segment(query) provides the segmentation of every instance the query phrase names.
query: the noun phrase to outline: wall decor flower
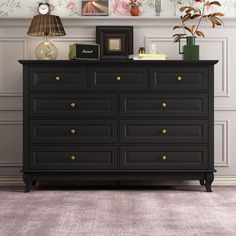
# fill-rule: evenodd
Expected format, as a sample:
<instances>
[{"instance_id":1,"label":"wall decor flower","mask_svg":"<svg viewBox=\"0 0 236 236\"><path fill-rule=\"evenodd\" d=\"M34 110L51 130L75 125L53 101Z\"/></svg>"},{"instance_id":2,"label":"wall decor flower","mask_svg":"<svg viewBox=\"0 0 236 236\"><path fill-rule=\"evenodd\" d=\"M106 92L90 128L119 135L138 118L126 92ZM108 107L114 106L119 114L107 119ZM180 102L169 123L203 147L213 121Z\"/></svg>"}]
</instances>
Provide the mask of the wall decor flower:
<instances>
[{"instance_id":1,"label":"wall decor flower","mask_svg":"<svg viewBox=\"0 0 236 236\"><path fill-rule=\"evenodd\" d=\"M130 6L133 7L140 7L142 5L141 2L140 2L137 0L130 0L129 3Z\"/></svg>"},{"instance_id":2,"label":"wall decor flower","mask_svg":"<svg viewBox=\"0 0 236 236\"><path fill-rule=\"evenodd\" d=\"M21 7L21 2L16 0L1 0L0 3L0 16L7 16L10 14L8 13L13 13L16 9L20 9Z\"/></svg>"},{"instance_id":3,"label":"wall decor flower","mask_svg":"<svg viewBox=\"0 0 236 236\"><path fill-rule=\"evenodd\" d=\"M176 15L178 6L180 6L182 4L182 0L171 0L172 3L173 1L174 7L174 15Z\"/></svg>"}]
</instances>

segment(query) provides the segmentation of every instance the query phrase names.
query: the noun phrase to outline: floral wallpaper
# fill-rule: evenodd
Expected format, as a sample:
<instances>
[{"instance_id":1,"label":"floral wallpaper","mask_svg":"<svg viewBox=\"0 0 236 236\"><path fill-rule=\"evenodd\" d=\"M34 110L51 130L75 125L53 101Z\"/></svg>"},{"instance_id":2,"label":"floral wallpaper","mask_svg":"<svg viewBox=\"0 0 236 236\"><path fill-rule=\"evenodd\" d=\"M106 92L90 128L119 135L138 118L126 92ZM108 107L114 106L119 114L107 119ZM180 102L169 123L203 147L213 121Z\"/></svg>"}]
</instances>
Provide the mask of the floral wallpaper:
<instances>
[{"instance_id":1,"label":"floral wallpaper","mask_svg":"<svg viewBox=\"0 0 236 236\"><path fill-rule=\"evenodd\" d=\"M58 15L62 17L74 17L81 16L81 10L82 0L19 0L0 0L0 16L5 17L31 17L37 13L37 7L40 2L49 2L52 7L52 14ZM142 4L140 8L141 10L140 17L145 16L173 16L179 14L178 9L182 6L192 4L194 4L195 0L137 0ZM130 11L129 13L130 6L129 4L130 0L109 0L109 15L112 16L122 17L123 16L130 16ZM220 11L224 13L226 17L227 16L236 16L236 0L220 0L222 6ZM210 12L213 9L209 9Z\"/></svg>"}]
</instances>

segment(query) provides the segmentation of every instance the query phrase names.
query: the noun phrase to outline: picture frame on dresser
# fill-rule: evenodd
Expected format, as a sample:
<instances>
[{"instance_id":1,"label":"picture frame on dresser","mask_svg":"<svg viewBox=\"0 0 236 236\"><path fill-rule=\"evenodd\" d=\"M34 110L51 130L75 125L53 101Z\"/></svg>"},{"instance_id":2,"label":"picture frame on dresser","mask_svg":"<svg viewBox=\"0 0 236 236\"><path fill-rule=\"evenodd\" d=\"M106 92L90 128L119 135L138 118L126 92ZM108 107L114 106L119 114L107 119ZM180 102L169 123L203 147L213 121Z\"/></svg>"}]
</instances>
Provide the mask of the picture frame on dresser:
<instances>
[{"instance_id":1,"label":"picture frame on dresser","mask_svg":"<svg viewBox=\"0 0 236 236\"><path fill-rule=\"evenodd\" d=\"M133 27L131 26L97 26L96 29L96 43L101 45L100 46L100 58L103 59L128 59L128 55L133 54Z\"/></svg>"}]
</instances>

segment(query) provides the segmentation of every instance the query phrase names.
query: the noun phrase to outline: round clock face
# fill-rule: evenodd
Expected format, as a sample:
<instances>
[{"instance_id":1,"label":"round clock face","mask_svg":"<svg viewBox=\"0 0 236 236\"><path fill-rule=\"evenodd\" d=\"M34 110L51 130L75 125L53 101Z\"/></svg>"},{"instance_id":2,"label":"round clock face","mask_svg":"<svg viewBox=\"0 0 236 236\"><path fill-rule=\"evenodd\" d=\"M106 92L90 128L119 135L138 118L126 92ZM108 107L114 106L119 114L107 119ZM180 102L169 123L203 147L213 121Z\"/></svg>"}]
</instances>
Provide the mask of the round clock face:
<instances>
[{"instance_id":1,"label":"round clock face","mask_svg":"<svg viewBox=\"0 0 236 236\"><path fill-rule=\"evenodd\" d=\"M50 8L49 4L45 3L41 3L40 5L39 3L38 10L39 14L44 15L48 14L50 10Z\"/></svg>"}]
</instances>

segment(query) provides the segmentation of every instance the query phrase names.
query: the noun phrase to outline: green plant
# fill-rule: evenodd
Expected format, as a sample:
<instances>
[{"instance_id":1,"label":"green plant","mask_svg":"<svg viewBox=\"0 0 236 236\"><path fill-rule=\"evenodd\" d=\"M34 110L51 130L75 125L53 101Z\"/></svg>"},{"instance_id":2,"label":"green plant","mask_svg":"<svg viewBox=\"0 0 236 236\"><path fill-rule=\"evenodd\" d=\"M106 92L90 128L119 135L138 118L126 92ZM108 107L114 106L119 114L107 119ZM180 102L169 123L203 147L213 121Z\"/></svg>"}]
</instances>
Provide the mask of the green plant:
<instances>
[{"instance_id":1,"label":"green plant","mask_svg":"<svg viewBox=\"0 0 236 236\"><path fill-rule=\"evenodd\" d=\"M182 33L177 33L173 35L174 39L174 42L178 42L183 38L190 36L197 37L197 36L201 37L205 37L204 33L201 31L199 29L203 19L204 19L211 22L213 29L217 26L223 25L223 21L218 17L223 17L223 13L217 12L209 14L205 14L206 10L214 6L221 6L221 4L217 1L195 0L195 2L202 4L201 9L197 7L187 6L182 7L179 9L182 14L180 17L181 21L181 25L174 26L173 30L182 30ZM187 25L185 24L190 21L194 21L192 22L196 24Z\"/></svg>"}]
</instances>

